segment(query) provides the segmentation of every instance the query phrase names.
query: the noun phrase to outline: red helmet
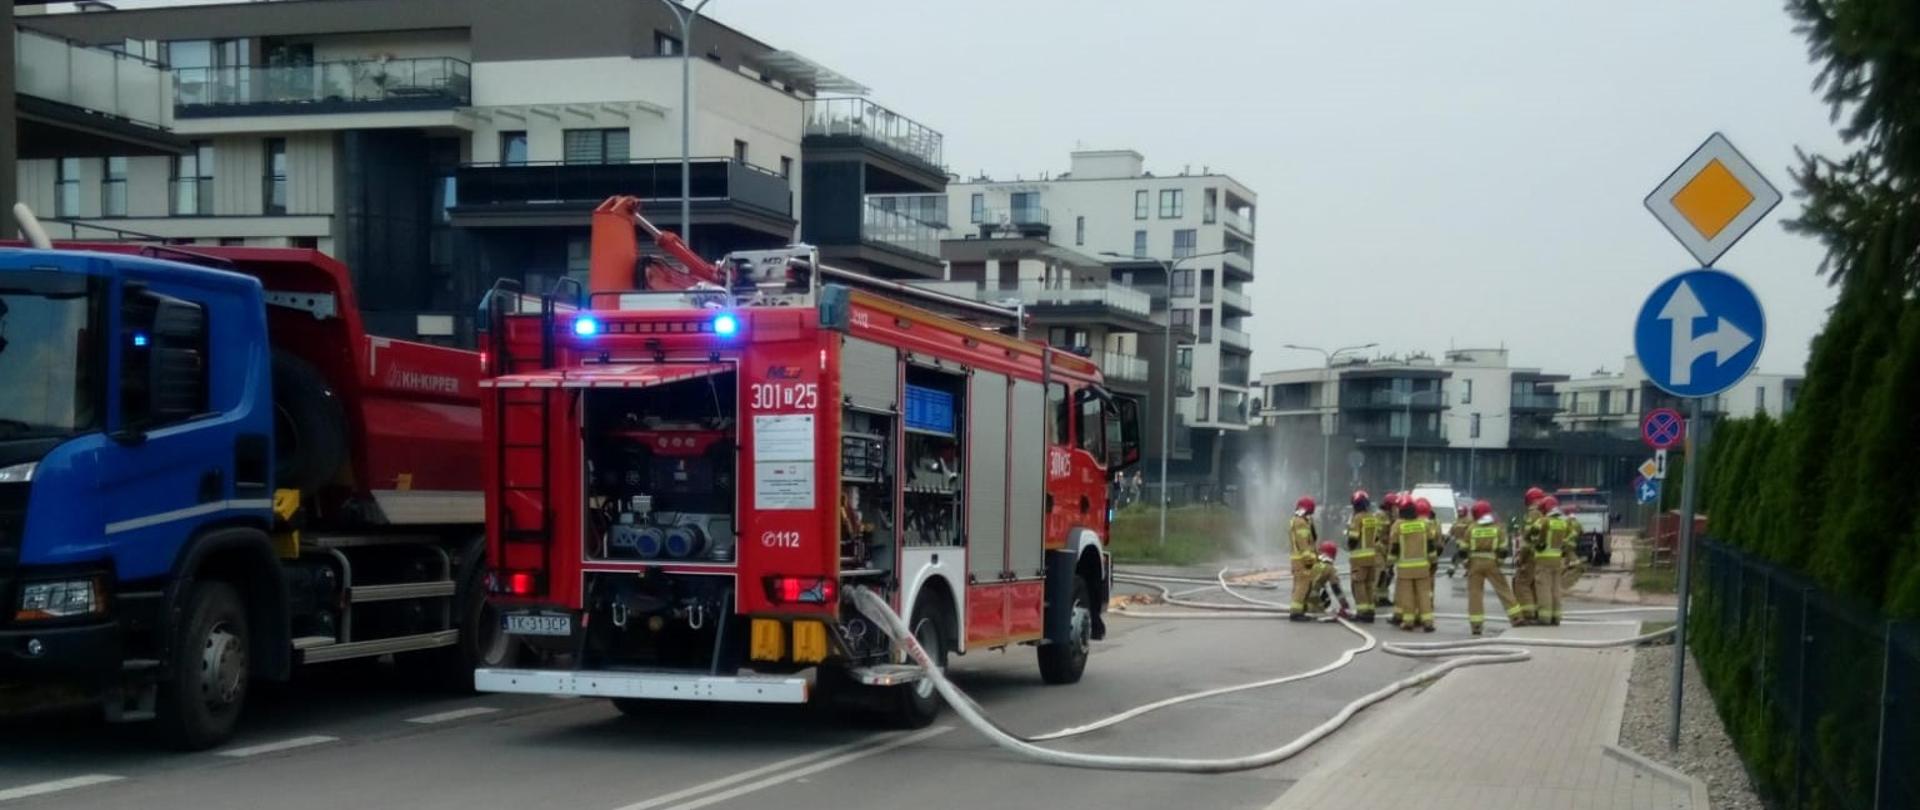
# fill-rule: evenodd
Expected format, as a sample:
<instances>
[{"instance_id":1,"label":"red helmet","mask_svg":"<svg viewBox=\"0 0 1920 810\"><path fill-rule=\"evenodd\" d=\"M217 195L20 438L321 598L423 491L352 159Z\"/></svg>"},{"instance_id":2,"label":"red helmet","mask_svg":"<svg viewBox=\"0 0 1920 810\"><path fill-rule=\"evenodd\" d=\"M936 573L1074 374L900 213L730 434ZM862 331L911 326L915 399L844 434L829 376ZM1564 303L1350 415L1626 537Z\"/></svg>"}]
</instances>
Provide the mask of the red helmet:
<instances>
[{"instance_id":1,"label":"red helmet","mask_svg":"<svg viewBox=\"0 0 1920 810\"><path fill-rule=\"evenodd\" d=\"M1296 510L1297 510L1309 515L1314 513L1316 505L1314 499L1309 496L1302 496L1296 503Z\"/></svg>"},{"instance_id":2,"label":"red helmet","mask_svg":"<svg viewBox=\"0 0 1920 810\"><path fill-rule=\"evenodd\" d=\"M1382 503L1383 508L1390 510L1397 508L1400 502L1400 497L1399 493L1390 491L1383 496Z\"/></svg>"},{"instance_id":3,"label":"red helmet","mask_svg":"<svg viewBox=\"0 0 1920 810\"><path fill-rule=\"evenodd\" d=\"M1471 508L1471 514L1474 519L1484 518L1492 514L1492 509L1491 504L1487 501L1482 499L1475 501Z\"/></svg>"},{"instance_id":4,"label":"red helmet","mask_svg":"<svg viewBox=\"0 0 1920 810\"><path fill-rule=\"evenodd\" d=\"M1548 495L1542 498L1536 505L1544 512L1551 512L1556 510L1559 506L1558 498Z\"/></svg>"},{"instance_id":5,"label":"red helmet","mask_svg":"<svg viewBox=\"0 0 1920 810\"><path fill-rule=\"evenodd\" d=\"M1356 508L1361 508L1366 504L1370 502L1370 495L1364 490L1358 490L1353 493L1351 501Z\"/></svg>"},{"instance_id":6,"label":"red helmet","mask_svg":"<svg viewBox=\"0 0 1920 810\"><path fill-rule=\"evenodd\" d=\"M1532 506L1548 496L1541 488L1536 486L1527 489L1524 496L1525 505Z\"/></svg>"},{"instance_id":7,"label":"red helmet","mask_svg":"<svg viewBox=\"0 0 1920 810\"><path fill-rule=\"evenodd\" d=\"M1337 556L1337 546L1332 542L1322 542L1318 547L1320 555L1325 557L1332 558Z\"/></svg>"},{"instance_id":8,"label":"red helmet","mask_svg":"<svg viewBox=\"0 0 1920 810\"><path fill-rule=\"evenodd\" d=\"M1432 509L1430 501L1425 498L1417 498L1414 502L1415 514L1421 517L1432 517Z\"/></svg>"}]
</instances>

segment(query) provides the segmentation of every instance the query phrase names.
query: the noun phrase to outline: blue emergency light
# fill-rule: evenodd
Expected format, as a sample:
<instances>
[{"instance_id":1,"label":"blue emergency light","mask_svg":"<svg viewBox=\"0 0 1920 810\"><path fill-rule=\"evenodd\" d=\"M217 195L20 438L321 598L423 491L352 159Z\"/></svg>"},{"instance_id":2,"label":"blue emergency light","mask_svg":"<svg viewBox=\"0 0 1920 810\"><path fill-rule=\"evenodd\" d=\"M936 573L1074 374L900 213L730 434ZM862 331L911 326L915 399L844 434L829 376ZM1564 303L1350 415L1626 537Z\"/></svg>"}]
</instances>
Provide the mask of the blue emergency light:
<instances>
[{"instance_id":1,"label":"blue emergency light","mask_svg":"<svg viewBox=\"0 0 1920 810\"><path fill-rule=\"evenodd\" d=\"M600 325L593 317L583 316L575 320L573 326L573 330L575 334L583 337L596 335L600 330Z\"/></svg>"},{"instance_id":2,"label":"blue emergency light","mask_svg":"<svg viewBox=\"0 0 1920 810\"><path fill-rule=\"evenodd\" d=\"M715 334L724 337L730 337L737 333L739 326L738 318L730 313L721 313L714 318L712 325Z\"/></svg>"},{"instance_id":3,"label":"blue emergency light","mask_svg":"<svg viewBox=\"0 0 1920 810\"><path fill-rule=\"evenodd\" d=\"M135 347L146 347L149 343L149 337L144 333L135 332L132 336L132 345Z\"/></svg>"}]
</instances>

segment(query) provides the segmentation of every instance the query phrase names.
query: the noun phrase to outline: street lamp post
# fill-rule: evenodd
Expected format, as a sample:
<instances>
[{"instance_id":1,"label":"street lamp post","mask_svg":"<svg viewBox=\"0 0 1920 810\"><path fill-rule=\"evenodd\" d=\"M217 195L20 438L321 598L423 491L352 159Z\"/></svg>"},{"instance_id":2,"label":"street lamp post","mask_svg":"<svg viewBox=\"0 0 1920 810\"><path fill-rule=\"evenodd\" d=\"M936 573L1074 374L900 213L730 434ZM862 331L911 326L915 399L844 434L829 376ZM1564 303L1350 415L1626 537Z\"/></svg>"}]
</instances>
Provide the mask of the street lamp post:
<instances>
[{"instance_id":1,"label":"street lamp post","mask_svg":"<svg viewBox=\"0 0 1920 810\"><path fill-rule=\"evenodd\" d=\"M691 245L690 200L690 124L692 113L691 107L690 70L692 47L692 30L701 10L711 0L700 0L689 10L674 0L660 0L666 5L677 21L681 37L680 49L682 58L681 153L680 238Z\"/></svg>"},{"instance_id":2,"label":"street lamp post","mask_svg":"<svg viewBox=\"0 0 1920 810\"><path fill-rule=\"evenodd\" d=\"M1285 344L1283 348L1321 353L1324 359L1323 396L1331 400L1326 407L1321 428L1323 439L1321 492L1322 504L1331 504L1330 463L1330 447L1338 405L1337 394L1333 389L1332 364L1334 357L1346 352L1362 350L1375 347L1377 342L1341 348L1330 351L1317 347L1292 344Z\"/></svg>"},{"instance_id":3,"label":"street lamp post","mask_svg":"<svg viewBox=\"0 0 1920 810\"><path fill-rule=\"evenodd\" d=\"M1164 335L1163 374L1165 378L1161 425L1159 486L1160 490L1158 545L1164 545L1166 540L1169 502L1169 461L1174 369L1173 364L1172 304L1171 273L1184 261L1222 255L1230 251L1220 250L1175 258L1171 262L1156 258L1125 255L1111 251L1101 251L1102 256L1133 260L1145 258L1158 264L1162 267L1167 288L1168 306Z\"/></svg>"},{"instance_id":4,"label":"street lamp post","mask_svg":"<svg viewBox=\"0 0 1920 810\"><path fill-rule=\"evenodd\" d=\"M1470 431L1467 439L1469 446L1469 475L1467 492L1473 497L1478 498L1476 487L1477 466L1476 459L1477 444L1474 443L1475 438ZM1472 416L1477 415L1484 421L1506 418L1508 414L1447 414L1453 418L1467 418L1470 425Z\"/></svg>"}]
</instances>

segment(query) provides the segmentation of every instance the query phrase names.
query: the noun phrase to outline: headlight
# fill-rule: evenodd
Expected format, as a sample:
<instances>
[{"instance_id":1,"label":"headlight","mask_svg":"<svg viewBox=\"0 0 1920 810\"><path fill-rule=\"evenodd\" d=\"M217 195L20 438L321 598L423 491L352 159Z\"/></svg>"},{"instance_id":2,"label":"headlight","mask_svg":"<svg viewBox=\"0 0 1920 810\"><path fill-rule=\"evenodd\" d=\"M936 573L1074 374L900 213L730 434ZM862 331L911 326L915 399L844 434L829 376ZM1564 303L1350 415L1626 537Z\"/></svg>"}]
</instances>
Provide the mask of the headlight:
<instances>
[{"instance_id":1,"label":"headlight","mask_svg":"<svg viewBox=\"0 0 1920 810\"><path fill-rule=\"evenodd\" d=\"M0 468L0 483L26 483L31 481L37 466L37 462L28 462Z\"/></svg>"},{"instance_id":2,"label":"headlight","mask_svg":"<svg viewBox=\"0 0 1920 810\"><path fill-rule=\"evenodd\" d=\"M16 620L39 620L65 618L90 615L102 612L104 607L93 579L29 583L22 588Z\"/></svg>"}]
</instances>

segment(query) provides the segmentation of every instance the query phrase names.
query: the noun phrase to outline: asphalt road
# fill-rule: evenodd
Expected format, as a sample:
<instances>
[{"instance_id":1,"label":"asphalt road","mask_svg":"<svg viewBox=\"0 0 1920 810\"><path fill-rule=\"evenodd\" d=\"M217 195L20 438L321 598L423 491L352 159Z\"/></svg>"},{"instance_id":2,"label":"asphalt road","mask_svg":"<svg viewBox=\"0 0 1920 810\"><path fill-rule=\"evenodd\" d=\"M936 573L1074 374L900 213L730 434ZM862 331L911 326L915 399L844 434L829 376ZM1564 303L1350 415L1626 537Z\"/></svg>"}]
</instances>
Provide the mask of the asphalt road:
<instances>
[{"instance_id":1,"label":"asphalt road","mask_svg":"<svg viewBox=\"0 0 1920 810\"><path fill-rule=\"evenodd\" d=\"M261 696L232 745L191 755L160 751L134 727L104 725L81 709L0 720L0 807L199 808L564 808L578 810L669 808L1047 807L1062 810L1127 807L1263 808L1316 764L1338 756L1346 731L1295 759L1263 770L1216 776L1100 772L1043 766L997 748L948 712L927 731L895 732L868 720L806 707L763 708L701 704L661 717L626 719L601 700L492 695L450 697L405 686L385 670L361 667L320 672ZM1323 665L1357 640L1337 626L1256 619L1243 621L1115 620L1079 685L1042 686L1032 649L974 653L954 660L954 680L1005 725L1021 733L1039 733L1087 721L1170 695L1271 677ZM1056 745L1078 751L1195 757L1242 755L1276 747L1324 720L1351 699L1425 665L1375 653L1328 677L1178 706ZM1459 604L1456 581L1441 590L1441 612ZM1464 637L1465 626L1452 626L1422 640ZM1360 716L1361 726L1396 708L1391 702Z\"/></svg>"}]
</instances>

